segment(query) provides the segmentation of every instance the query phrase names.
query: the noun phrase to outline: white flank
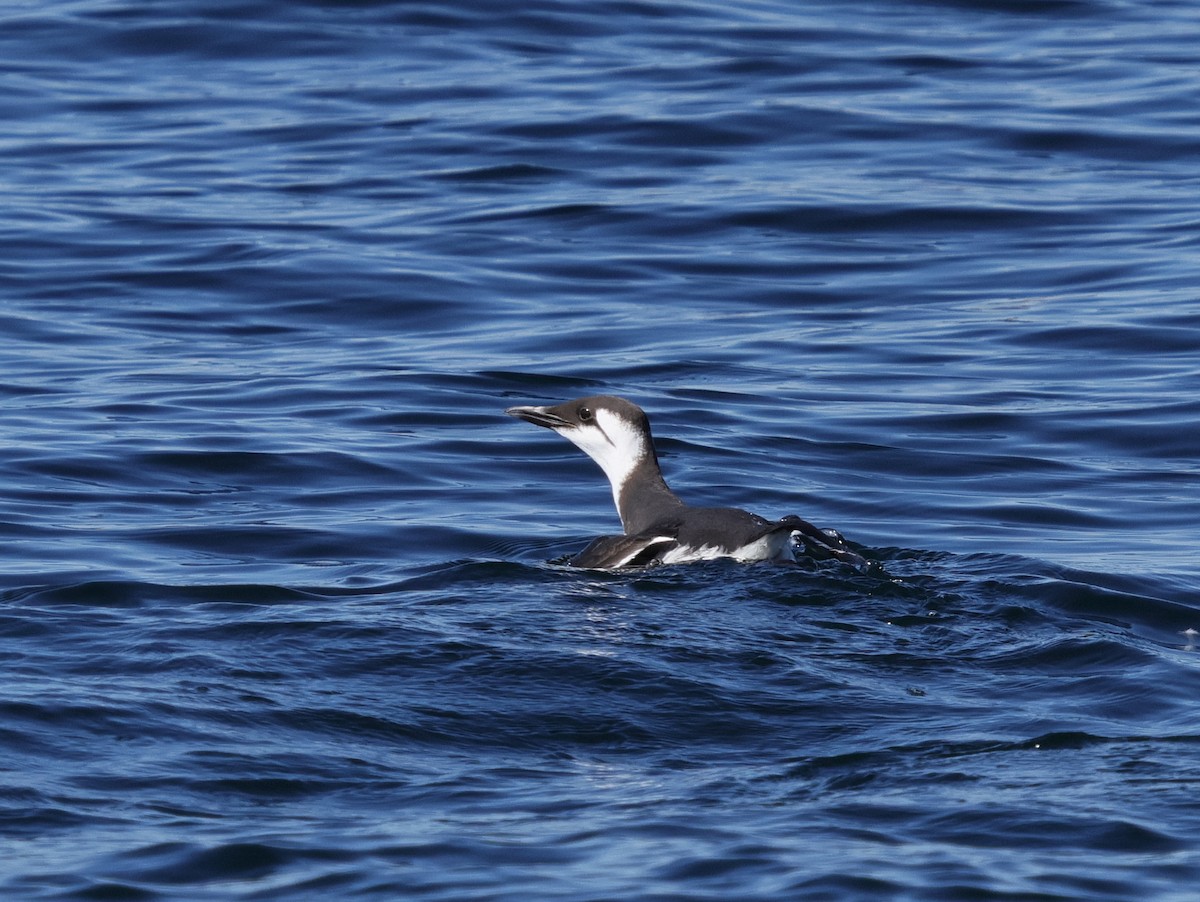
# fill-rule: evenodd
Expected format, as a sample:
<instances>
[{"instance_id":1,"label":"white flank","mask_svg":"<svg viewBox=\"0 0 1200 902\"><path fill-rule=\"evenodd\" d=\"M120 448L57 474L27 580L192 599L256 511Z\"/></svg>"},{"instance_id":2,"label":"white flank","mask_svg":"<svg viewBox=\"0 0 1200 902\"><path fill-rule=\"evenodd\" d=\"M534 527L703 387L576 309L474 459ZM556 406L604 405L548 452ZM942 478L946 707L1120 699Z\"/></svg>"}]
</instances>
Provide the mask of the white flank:
<instances>
[{"instance_id":1,"label":"white flank","mask_svg":"<svg viewBox=\"0 0 1200 902\"><path fill-rule=\"evenodd\" d=\"M768 561L793 561L791 534L785 531L779 531L765 536L740 548L727 552L719 547L708 545L697 547L677 546L666 551L660 558L662 564L685 563L712 560L727 557L743 562Z\"/></svg>"},{"instance_id":2,"label":"white flank","mask_svg":"<svg viewBox=\"0 0 1200 902\"><path fill-rule=\"evenodd\" d=\"M795 560L792 550L791 533L784 531L778 531L766 535L734 552L732 556L740 562L762 561Z\"/></svg>"},{"instance_id":3,"label":"white flank","mask_svg":"<svg viewBox=\"0 0 1200 902\"><path fill-rule=\"evenodd\" d=\"M719 558L731 556L722 549L716 546L703 546L696 548L677 545L664 553L659 560L663 564L686 563L719 559Z\"/></svg>"}]
</instances>

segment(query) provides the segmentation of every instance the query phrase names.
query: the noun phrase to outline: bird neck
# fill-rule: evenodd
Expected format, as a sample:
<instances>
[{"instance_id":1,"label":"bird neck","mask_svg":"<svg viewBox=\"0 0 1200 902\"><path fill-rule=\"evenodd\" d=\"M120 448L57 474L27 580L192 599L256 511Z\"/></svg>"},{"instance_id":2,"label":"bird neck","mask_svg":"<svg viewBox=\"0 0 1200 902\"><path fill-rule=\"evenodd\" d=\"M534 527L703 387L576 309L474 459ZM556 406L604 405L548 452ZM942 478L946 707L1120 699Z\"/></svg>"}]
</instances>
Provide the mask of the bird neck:
<instances>
[{"instance_id":1,"label":"bird neck","mask_svg":"<svg viewBox=\"0 0 1200 902\"><path fill-rule=\"evenodd\" d=\"M630 472L622 482L612 484L614 500L626 535L637 535L685 506L664 481L655 453L651 450L649 456Z\"/></svg>"}]
</instances>

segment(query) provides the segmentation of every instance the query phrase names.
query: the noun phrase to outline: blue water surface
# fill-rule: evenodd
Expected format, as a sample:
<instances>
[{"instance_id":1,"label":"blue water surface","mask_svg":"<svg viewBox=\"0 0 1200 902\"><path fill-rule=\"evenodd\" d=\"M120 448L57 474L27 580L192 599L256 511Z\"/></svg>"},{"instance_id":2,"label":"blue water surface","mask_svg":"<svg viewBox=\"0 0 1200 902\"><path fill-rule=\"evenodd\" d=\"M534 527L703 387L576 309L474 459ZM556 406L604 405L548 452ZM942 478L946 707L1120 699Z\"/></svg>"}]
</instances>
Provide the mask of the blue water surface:
<instances>
[{"instance_id":1,"label":"blue water surface","mask_svg":"<svg viewBox=\"0 0 1200 902\"><path fill-rule=\"evenodd\" d=\"M44 0L0 9L0 442L0 897L13 899L839 900L1193 900L1200 877L1200 559L1200 7L1189 2L962 0L822 4L535 0L529 3ZM830 561L787 567L716 562L616 574L571 570L561 560L619 526L602 473L565 440L504 416L503 408L600 393L627 395L650 412L667 480L688 501L800 516L840 531L886 573L865 575Z\"/></svg>"}]
</instances>

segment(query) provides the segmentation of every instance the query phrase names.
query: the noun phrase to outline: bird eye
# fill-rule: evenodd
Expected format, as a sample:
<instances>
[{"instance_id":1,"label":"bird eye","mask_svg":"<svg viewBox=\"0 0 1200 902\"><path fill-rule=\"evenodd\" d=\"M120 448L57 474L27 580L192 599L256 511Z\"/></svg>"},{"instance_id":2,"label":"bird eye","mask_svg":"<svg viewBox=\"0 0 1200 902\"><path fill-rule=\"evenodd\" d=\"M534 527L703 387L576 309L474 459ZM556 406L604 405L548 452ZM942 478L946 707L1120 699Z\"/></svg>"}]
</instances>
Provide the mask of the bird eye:
<instances>
[{"instance_id":1,"label":"bird eye","mask_svg":"<svg viewBox=\"0 0 1200 902\"><path fill-rule=\"evenodd\" d=\"M580 407L578 411L578 416L581 422L590 422L593 418L593 414L589 407Z\"/></svg>"}]
</instances>

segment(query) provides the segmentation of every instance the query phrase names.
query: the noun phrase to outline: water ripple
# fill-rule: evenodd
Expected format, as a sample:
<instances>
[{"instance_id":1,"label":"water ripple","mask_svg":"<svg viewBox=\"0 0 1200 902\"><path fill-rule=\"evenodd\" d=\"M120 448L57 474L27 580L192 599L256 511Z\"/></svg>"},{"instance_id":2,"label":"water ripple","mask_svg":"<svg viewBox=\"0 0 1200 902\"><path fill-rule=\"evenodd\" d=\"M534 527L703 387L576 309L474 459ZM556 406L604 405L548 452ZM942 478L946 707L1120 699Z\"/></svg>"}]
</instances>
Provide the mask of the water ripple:
<instances>
[{"instance_id":1,"label":"water ripple","mask_svg":"<svg viewBox=\"0 0 1200 902\"><path fill-rule=\"evenodd\" d=\"M779 3L536 2L504 11L482 3L275 3L190 0L172 6L57 1L0 15L6 68L0 333L0 663L0 828L6 855L0 894L19 899L305 899L317 894L387 899L846 898L1176 899L1200 875L1193 787L1197 774L1197 392L1195 44L1200 22L1192 5L968 0L805 9ZM688 501L800 516L839 529L883 570L865 575L828 562L750 568L722 562L633 573L579 573L562 561L619 524L602 474L565 441L505 418L503 408L607 392L632 396L651 412L666 476Z\"/></svg>"}]
</instances>

